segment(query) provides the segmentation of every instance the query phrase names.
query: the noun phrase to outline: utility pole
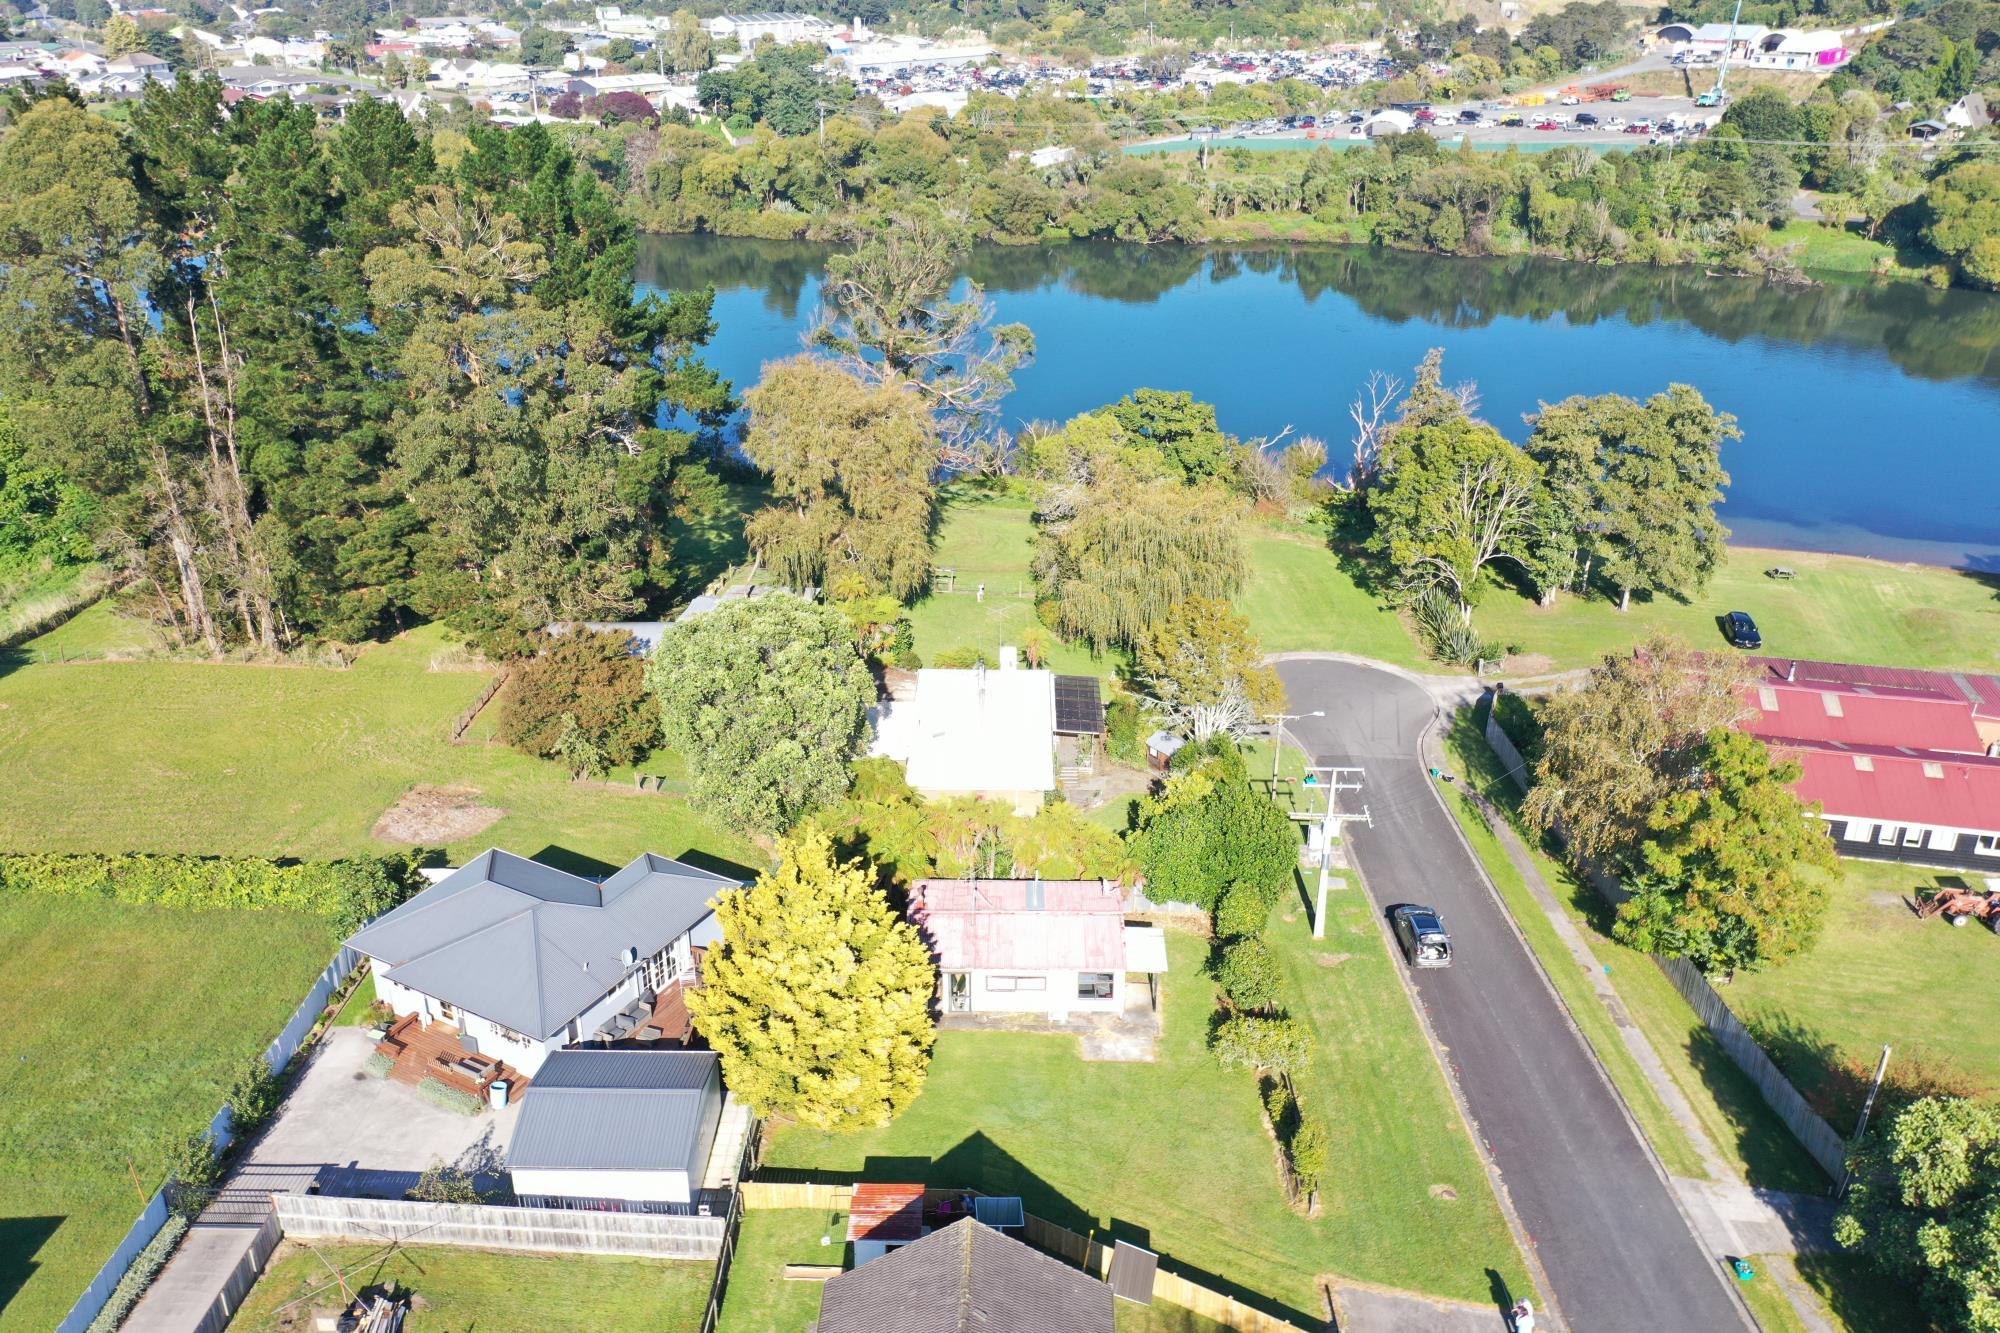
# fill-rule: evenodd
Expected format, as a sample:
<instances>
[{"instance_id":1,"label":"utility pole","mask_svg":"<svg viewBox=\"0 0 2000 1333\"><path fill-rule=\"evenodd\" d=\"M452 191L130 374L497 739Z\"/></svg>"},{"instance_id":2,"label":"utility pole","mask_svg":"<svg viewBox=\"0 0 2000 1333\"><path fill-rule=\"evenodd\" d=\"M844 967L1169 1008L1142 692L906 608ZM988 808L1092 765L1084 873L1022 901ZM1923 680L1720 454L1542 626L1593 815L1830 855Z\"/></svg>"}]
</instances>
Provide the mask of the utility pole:
<instances>
[{"instance_id":1,"label":"utility pole","mask_svg":"<svg viewBox=\"0 0 2000 1333\"><path fill-rule=\"evenodd\" d=\"M1339 792L1362 790L1366 770L1357 767L1310 766L1308 770L1307 784L1317 785L1318 775L1325 774L1326 810L1319 812L1292 812L1290 816L1294 821L1317 827L1319 834L1319 860L1313 924L1313 939L1324 939L1333 844L1340 828L1347 822L1362 822L1372 827L1372 818L1366 805L1360 813L1342 812L1339 808Z\"/></svg>"},{"instance_id":2,"label":"utility pole","mask_svg":"<svg viewBox=\"0 0 2000 1333\"><path fill-rule=\"evenodd\" d=\"M1315 710L1307 714L1297 715L1275 714L1271 718L1273 725L1273 755L1271 785L1274 792L1278 781L1280 761L1284 739L1284 723L1306 717L1324 718L1324 710Z\"/></svg>"},{"instance_id":3,"label":"utility pole","mask_svg":"<svg viewBox=\"0 0 2000 1333\"><path fill-rule=\"evenodd\" d=\"M815 107L818 113L818 137L820 142L824 144L824 129L828 105L822 100L815 100Z\"/></svg>"}]
</instances>

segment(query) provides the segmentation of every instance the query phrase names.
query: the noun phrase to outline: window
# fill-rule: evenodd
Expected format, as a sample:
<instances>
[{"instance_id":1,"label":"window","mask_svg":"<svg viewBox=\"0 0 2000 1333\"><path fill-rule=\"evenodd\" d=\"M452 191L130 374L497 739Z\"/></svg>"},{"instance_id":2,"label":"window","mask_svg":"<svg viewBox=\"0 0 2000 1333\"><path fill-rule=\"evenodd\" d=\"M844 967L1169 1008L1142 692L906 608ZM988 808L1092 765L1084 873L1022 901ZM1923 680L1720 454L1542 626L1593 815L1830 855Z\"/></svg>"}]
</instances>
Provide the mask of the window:
<instances>
[{"instance_id":1,"label":"window","mask_svg":"<svg viewBox=\"0 0 2000 1333\"><path fill-rule=\"evenodd\" d=\"M671 943L665 948L645 961L644 970L648 986L656 992L664 990L678 975L678 963Z\"/></svg>"},{"instance_id":2,"label":"window","mask_svg":"<svg viewBox=\"0 0 2000 1333\"><path fill-rule=\"evenodd\" d=\"M1888 846L1896 845L1899 835L1899 827L1888 824L1883 824L1880 829L1877 840L1879 845Z\"/></svg>"},{"instance_id":3,"label":"window","mask_svg":"<svg viewBox=\"0 0 2000 1333\"><path fill-rule=\"evenodd\" d=\"M1923 773L1926 778L1941 779L1945 776L1942 763L1928 761L1923 763Z\"/></svg>"},{"instance_id":4,"label":"window","mask_svg":"<svg viewBox=\"0 0 2000 1333\"><path fill-rule=\"evenodd\" d=\"M1078 999L1109 999L1113 997L1114 973L1078 973Z\"/></svg>"},{"instance_id":5,"label":"window","mask_svg":"<svg viewBox=\"0 0 2000 1333\"><path fill-rule=\"evenodd\" d=\"M1861 772L1873 772L1874 768L1872 756L1860 754L1852 756L1855 769Z\"/></svg>"},{"instance_id":6,"label":"window","mask_svg":"<svg viewBox=\"0 0 2000 1333\"><path fill-rule=\"evenodd\" d=\"M986 979L986 989L990 992L1041 991L1046 989L1046 978L1041 976L991 976Z\"/></svg>"},{"instance_id":7,"label":"window","mask_svg":"<svg viewBox=\"0 0 2000 1333\"><path fill-rule=\"evenodd\" d=\"M1826 715L1830 717L1844 717L1842 702L1838 694L1830 692L1822 693L1822 699Z\"/></svg>"},{"instance_id":8,"label":"window","mask_svg":"<svg viewBox=\"0 0 2000 1333\"><path fill-rule=\"evenodd\" d=\"M1992 856L2000 856L2000 835L1978 835L1973 850L1978 854Z\"/></svg>"},{"instance_id":9,"label":"window","mask_svg":"<svg viewBox=\"0 0 2000 1333\"><path fill-rule=\"evenodd\" d=\"M1774 688L1766 687L1759 687L1759 707L1766 712L1778 712L1780 707L1778 693Z\"/></svg>"},{"instance_id":10,"label":"window","mask_svg":"<svg viewBox=\"0 0 2000 1333\"><path fill-rule=\"evenodd\" d=\"M1902 845L1906 847L1922 847L1925 830L1917 826L1906 826L1903 832Z\"/></svg>"},{"instance_id":11,"label":"window","mask_svg":"<svg viewBox=\"0 0 2000 1333\"><path fill-rule=\"evenodd\" d=\"M1850 841L1866 842L1871 840L1874 834L1875 826L1872 822L1851 820L1846 823L1845 838Z\"/></svg>"}]
</instances>

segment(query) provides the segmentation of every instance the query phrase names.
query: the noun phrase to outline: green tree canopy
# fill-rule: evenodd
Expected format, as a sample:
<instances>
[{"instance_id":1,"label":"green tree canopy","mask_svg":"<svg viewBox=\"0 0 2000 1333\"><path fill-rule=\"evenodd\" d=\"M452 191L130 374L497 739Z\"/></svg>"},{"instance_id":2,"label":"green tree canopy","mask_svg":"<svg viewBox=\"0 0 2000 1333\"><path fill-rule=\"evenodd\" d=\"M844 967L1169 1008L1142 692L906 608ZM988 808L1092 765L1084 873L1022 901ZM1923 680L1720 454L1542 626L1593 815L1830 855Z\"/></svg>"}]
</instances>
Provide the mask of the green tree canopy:
<instances>
[{"instance_id":1,"label":"green tree canopy","mask_svg":"<svg viewBox=\"0 0 2000 1333\"><path fill-rule=\"evenodd\" d=\"M692 802L737 827L766 832L784 831L809 812L839 798L850 782L848 765L865 733L867 709L875 700L875 685L856 648L851 627L840 611L785 594L732 601L667 631L648 660L645 678L662 705L665 743L684 756L689 766Z\"/></svg>"},{"instance_id":2,"label":"green tree canopy","mask_svg":"<svg viewBox=\"0 0 2000 1333\"><path fill-rule=\"evenodd\" d=\"M1504 556L1519 559L1529 541L1539 479L1535 462L1491 427L1461 414L1448 416L1441 423L1397 427L1383 450L1379 480L1365 493L1377 543L1412 594L1429 587L1442 588L1456 600L1463 618L1469 620L1474 583L1483 567Z\"/></svg>"},{"instance_id":3,"label":"green tree canopy","mask_svg":"<svg viewBox=\"0 0 2000 1333\"><path fill-rule=\"evenodd\" d=\"M1547 695L1539 709L1543 749L1523 811L1536 828L1560 832L1574 858L1634 865L1653 810L1692 782L1711 731L1728 725L1743 713L1747 670L1735 659L1704 656L1672 638L1656 637L1634 652L1607 655L1585 686Z\"/></svg>"},{"instance_id":4,"label":"green tree canopy","mask_svg":"<svg viewBox=\"0 0 2000 1333\"><path fill-rule=\"evenodd\" d=\"M1614 932L1624 942L1642 951L1687 958L1708 973L1727 973L1781 963L1809 949L1818 936L1829 900L1828 876L1837 869L1838 855L1814 808L1805 807L1790 787L1801 771L1796 763L1774 761L1763 741L1726 727L1711 730L1694 756L1694 786L1669 794L1650 811L1633 896L1620 906Z\"/></svg>"},{"instance_id":5,"label":"green tree canopy","mask_svg":"<svg viewBox=\"0 0 2000 1333\"><path fill-rule=\"evenodd\" d=\"M1192 902L1213 913L1228 892L1238 918L1255 917L1247 894L1260 898L1266 913L1289 880L1298 855L1299 837L1289 818L1273 801L1251 789L1242 756L1226 737L1217 737L1204 745L1185 747L1160 794L1143 798L1130 848L1146 876L1146 894L1154 901Z\"/></svg>"},{"instance_id":6,"label":"green tree canopy","mask_svg":"<svg viewBox=\"0 0 2000 1333\"><path fill-rule=\"evenodd\" d=\"M1213 483L1191 486L1169 481L1133 483L1117 470L1090 485L1052 490L1038 509L1034 568L1041 618L1065 637L1100 646L1131 644L1163 617L1192 597L1227 598L1240 586L1245 572L1236 501Z\"/></svg>"},{"instance_id":7,"label":"green tree canopy","mask_svg":"<svg viewBox=\"0 0 2000 1333\"><path fill-rule=\"evenodd\" d=\"M1154 705L1193 741L1202 742L1219 733L1238 735L1245 727L1283 709L1285 692L1275 670L1262 664L1262 655L1247 620L1220 599L1196 596L1180 602L1141 633L1134 647L1135 665Z\"/></svg>"},{"instance_id":8,"label":"green tree canopy","mask_svg":"<svg viewBox=\"0 0 2000 1333\"><path fill-rule=\"evenodd\" d=\"M1159 452L1181 479L1190 481L1219 480L1226 482L1234 477L1243 446L1220 429L1214 405L1196 401L1190 392L1140 388L1103 411L1129 435Z\"/></svg>"},{"instance_id":9,"label":"green tree canopy","mask_svg":"<svg viewBox=\"0 0 2000 1333\"><path fill-rule=\"evenodd\" d=\"M622 632L594 632L578 626L547 641L541 651L515 664L501 700L498 729L502 741L542 758L557 758L567 729L587 740L610 766L630 764L654 748L660 735L659 707L646 687L642 663L630 651L630 636Z\"/></svg>"},{"instance_id":10,"label":"green tree canopy","mask_svg":"<svg viewBox=\"0 0 2000 1333\"><path fill-rule=\"evenodd\" d=\"M867 383L837 366L804 356L769 366L761 383L745 394L751 420L743 442L744 454L772 477L773 502L749 519L747 535L758 556L794 587L832 587L854 576L869 590L908 600L926 589L931 573L930 539L935 516L934 431L921 397L905 382Z\"/></svg>"},{"instance_id":11,"label":"green tree canopy","mask_svg":"<svg viewBox=\"0 0 2000 1333\"><path fill-rule=\"evenodd\" d=\"M936 973L928 946L874 885L874 875L862 862L838 860L826 832L810 824L779 845L779 865L746 888L726 890L713 904L724 939L704 956L702 985L688 992L688 1007L703 1037L719 1053L727 1086L762 1116L782 1115L818 1130L851 1131L886 1125L911 1104L923 1086L932 1044Z\"/></svg>"},{"instance_id":12,"label":"green tree canopy","mask_svg":"<svg viewBox=\"0 0 2000 1333\"><path fill-rule=\"evenodd\" d=\"M1925 1308L1948 1328L1973 1333L2000 1331L2000 1107L1956 1097L1932 1096L1913 1101L1870 1135L1850 1159L1852 1179L1835 1226L1835 1238L1844 1248L1861 1253L1888 1278L1919 1290Z\"/></svg>"}]
</instances>

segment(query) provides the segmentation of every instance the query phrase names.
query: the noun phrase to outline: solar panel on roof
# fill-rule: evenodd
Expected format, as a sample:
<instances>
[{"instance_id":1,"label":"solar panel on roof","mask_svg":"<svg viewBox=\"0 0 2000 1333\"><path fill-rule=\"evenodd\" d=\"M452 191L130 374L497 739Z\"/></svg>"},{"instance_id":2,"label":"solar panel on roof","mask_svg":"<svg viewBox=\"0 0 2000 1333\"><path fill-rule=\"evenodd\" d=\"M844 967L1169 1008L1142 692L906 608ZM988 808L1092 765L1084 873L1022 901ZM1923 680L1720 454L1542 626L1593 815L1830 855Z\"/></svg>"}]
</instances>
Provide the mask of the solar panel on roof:
<instances>
[{"instance_id":1,"label":"solar panel on roof","mask_svg":"<svg viewBox=\"0 0 2000 1333\"><path fill-rule=\"evenodd\" d=\"M1054 696L1057 732L1074 735L1099 735L1105 731L1104 711L1097 677L1057 675L1054 679Z\"/></svg>"},{"instance_id":2,"label":"solar panel on roof","mask_svg":"<svg viewBox=\"0 0 2000 1333\"><path fill-rule=\"evenodd\" d=\"M1110 1274L1110 1282L1115 1296L1144 1305L1151 1305L1158 1260L1157 1254L1120 1240L1115 1243Z\"/></svg>"}]
</instances>

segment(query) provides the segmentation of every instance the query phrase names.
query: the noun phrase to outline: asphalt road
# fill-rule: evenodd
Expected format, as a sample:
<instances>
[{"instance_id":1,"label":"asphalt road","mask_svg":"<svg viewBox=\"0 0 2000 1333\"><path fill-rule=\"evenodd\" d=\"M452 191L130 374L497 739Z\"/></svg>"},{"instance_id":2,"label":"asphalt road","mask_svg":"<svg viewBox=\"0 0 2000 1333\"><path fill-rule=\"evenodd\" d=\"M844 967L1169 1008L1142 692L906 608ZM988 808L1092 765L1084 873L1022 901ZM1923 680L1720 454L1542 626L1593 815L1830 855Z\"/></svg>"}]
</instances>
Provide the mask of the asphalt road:
<instances>
[{"instance_id":1,"label":"asphalt road","mask_svg":"<svg viewBox=\"0 0 2000 1333\"><path fill-rule=\"evenodd\" d=\"M1326 712L1287 724L1287 734L1324 764L1365 767L1365 788L1343 796L1347 810L1366 804L1374 824L1348 826L1350 847L1378 911L1409 901L1439 908L1454 942L1454 966L1413 973L1416 990L1504 1184L1573 1332L1715 1333L1752 1327L1722 1280L1721 1256L1709 1255L1696 1240L1601 1073L1508 922L1445 809L1428 788L1433 781L1418 757L1419 739L1435 707L1424 688L1394 673L1348 663L1290 660L1279 665L1293 713Z\"/></svg>"}]
</instances>

